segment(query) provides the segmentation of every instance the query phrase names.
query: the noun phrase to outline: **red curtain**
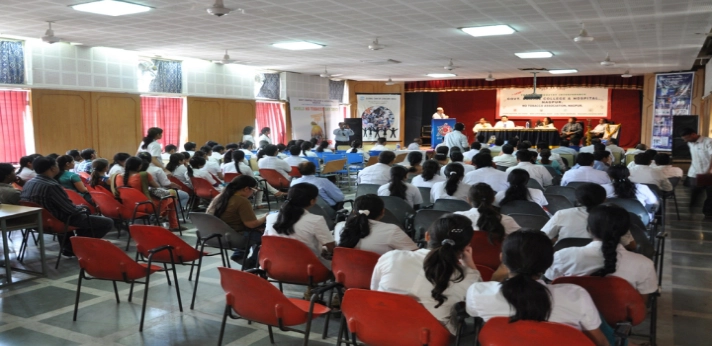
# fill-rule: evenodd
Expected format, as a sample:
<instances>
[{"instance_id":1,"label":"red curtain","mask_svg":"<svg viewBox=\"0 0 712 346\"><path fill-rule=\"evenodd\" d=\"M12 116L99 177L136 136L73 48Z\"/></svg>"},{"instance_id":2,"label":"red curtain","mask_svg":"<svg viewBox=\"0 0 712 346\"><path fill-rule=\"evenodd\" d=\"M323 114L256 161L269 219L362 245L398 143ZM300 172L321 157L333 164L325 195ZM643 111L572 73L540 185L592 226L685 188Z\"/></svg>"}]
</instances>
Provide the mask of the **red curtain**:
<instances>
[{"instance_id":1,"label":"red curtain","mask_svg":"<svg viewBox=\"0 0 712 346\"><path fill-rule=\"evenodd\" d=\"M531 87L533 84L533 77L525 78L499 79L493 82L489 82L482 79L448 80L440 80L408 82L405 85L406 92L434 92L483 90L503 88L514 88ZM577 76L537 77L537 87L604 87L614 89L628 89L643 90L643 76L636 76L629 78L624 78L619 75L597 75L595 76Z\"/></svg>"},{"instance_id":2,"label":"red curtain","mask_svg":"<svg viewBox=\"0 0 712 346\"><path fill-rule=\"evenodd\" d=\"M22 91L0 90L0 138L2 138L2 150L0 150L0 162L13 163L19 162L19 159L26 154L25 138L24 133L24 118L28 103L28 91Z\"/></svg>"},{"instance_id":3,"label":"red curtain","mask_svg":"<svg viewBox=\"0 0 712 346\"><path fill-rule=\"evenodd\" d=\"M142 96L141 98L142 110L142 116L143 134L145 135L150 127L158 127L164 130L163 137L160 141L162 148L169 144L173 144L180 147L180 134L183 112L183 98Z\"/></svg>"},{"instance_id":4,"label":"red curtain","mask_svg":"<svg viewBox=\"0 0 712 346\"><path fill-rule=\"evenodd\" d=\"M270 102L257 102L256 104L256 120L257 126L256 133L256 137L259 136L261 129L268 126L271 130L270 138L273 144L286 143L286 130L284 110L282 103Z\"/></svg>"}]
</instances>

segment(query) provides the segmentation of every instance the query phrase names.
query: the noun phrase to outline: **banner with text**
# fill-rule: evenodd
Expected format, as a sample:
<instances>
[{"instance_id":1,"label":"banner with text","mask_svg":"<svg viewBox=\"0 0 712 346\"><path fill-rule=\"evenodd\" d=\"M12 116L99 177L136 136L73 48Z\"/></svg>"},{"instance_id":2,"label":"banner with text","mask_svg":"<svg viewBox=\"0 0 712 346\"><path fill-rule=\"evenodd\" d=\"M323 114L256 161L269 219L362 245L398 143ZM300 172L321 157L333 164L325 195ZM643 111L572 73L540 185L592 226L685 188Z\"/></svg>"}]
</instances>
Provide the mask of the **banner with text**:
<instances>
[{"instance_id":1,"label":"banner with text","mask_svg":"<svg viewBox=\"0 0 712 346\"><path fill-rule=\"evenodd\" d=\"M330 126L337 126L330 123L340 116L338 101L332 100L304 99L305 98L290 98L290 110L292 130L292 138L308 140L316 137L319 141L326 140L334 136L328 136Z\"/></svg>"},{"instance_id":2,"label":"banner with text","mask_svg":"<svg viewBox=\"0 0 712 346\"><path fill-rule=\"evenodd\" d=\"M538 100L524 100L524 96L533 92L533 88L509 88L497 90L497 118L505 115L511 118L521 118L534 119L546 117L557 118L567 118L571 117L584 118L609 118L610 112L610 91L606 88L537 88L537 93L543 96Z\"/></svg>"},{"instance_id":3,"label":"banner with text","mask_svg":"<svg viewBox=\"0 0 712 346\"><path fill-rule=\"evenodd\" d=\"M691 103L693 88L694 76L695 72L684 72L682 73L672 73L656 74L656 84L653 114L654 118L652 132L652 149L659 150L671 150L673 145L672 130L672 117L680 115L691 115Z\"/></svg>"},{"instance_id":4,"label":"banner with text","mask_svg":"<svg viewBox=\"0 0 712 346\"><path fill-rule=\"evenodd\" d=\"M400 128L401 116L400 112L401 106L401 98L400 94L357 94L357 109L362 119L363 141L375 141L381 137L387 138L387 141L400 141Z\"/></svg>"}]
</instances>

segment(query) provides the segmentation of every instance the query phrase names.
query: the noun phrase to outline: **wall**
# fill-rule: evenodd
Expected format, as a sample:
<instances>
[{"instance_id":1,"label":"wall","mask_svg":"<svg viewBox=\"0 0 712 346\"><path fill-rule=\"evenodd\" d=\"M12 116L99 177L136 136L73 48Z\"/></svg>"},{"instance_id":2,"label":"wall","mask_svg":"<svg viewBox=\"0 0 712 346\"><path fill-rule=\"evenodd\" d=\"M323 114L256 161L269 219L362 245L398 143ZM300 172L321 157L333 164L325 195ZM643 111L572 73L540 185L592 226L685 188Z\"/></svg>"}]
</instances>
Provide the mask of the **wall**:
<instances>
[{"instance_id":1,"label":"wall","mask_svg":"<svg viewBox=\"0 0 712 346\"><path fill-rule=\"evenodd\" d=\"M394 85L387 85L382 81L352 81L348 80L349 103L351 106L351 118L359 118L362 116L358 112L358 103L356 95L360 93L381 94L390 94L399 93L401 96L401 107L400 111L401 115L400 130L400 144L404 146L404 134L406 126L405 97L405 89L403 83L398 83ZM391 141L388 145L394 145Z\"/></svg>"},{"instance_id":2,"label":"wall","mask_svg":"<svg viewBox=\"0 0 712 346\"><path fill-rule=\"evenodd\" d=\"M245 126L254 126L255 122L255 100L249 100L225 99L213 98L187 97L188 123L188 141L196 142L200 146L210 139L224 144L234 142L238 142L242 140L242 133Z\"/></svg>"},{"instance_id":3,"label":"wall","mask_svg":"<svg viewBox=\"0 0 712 346\"><path fill-rule=\"evenodd\" d=\"M291 98L308 98L325 100L329 99L329 78L322 78L317 75L310 75L288 72L284 72L280 74L281 92L281 99L287 101Z\"/></svg>"}]
</instances>

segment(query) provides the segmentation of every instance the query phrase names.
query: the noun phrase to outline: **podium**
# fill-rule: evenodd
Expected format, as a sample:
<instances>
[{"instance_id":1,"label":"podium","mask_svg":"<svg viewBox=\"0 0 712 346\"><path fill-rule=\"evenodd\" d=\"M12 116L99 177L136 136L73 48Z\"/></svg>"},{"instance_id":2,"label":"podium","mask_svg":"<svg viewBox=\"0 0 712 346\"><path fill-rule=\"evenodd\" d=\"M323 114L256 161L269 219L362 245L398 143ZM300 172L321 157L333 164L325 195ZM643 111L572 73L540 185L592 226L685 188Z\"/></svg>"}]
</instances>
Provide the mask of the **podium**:
<instances>
[{"instance_id":1,"label":"podium","mask_svg":"<svg viewBox=\"0 0 712 346\"><path fill-rule=\"evenodd\" d=\"M455 125L457 122L455 118L451 118L447 119L431 119L431 148L435 148L435 147L443 142L445 135L455 130L454 129Z\"/></svg>"}]
</instances>

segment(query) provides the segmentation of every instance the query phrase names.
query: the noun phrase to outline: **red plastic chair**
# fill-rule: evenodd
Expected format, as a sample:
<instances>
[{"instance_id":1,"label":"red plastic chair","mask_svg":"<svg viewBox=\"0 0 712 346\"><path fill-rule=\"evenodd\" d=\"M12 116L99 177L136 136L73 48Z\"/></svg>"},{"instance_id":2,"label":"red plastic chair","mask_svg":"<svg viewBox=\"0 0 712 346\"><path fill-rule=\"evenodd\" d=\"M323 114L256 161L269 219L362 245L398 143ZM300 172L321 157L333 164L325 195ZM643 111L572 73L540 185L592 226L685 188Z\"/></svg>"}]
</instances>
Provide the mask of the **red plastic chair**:
<instances>
[{"instance_id":1,"label":"red plastic chair","mask_svg":"<svg viewBox=\"0 0 712 346\"><path fill-rule=\"evenodd\" d=\"M282 283L286 283L300 285L307 285L312 287L329 279L331 272L327 267L323 265L313 252L305 244L298 240L279 236L262 236L262 243L259 254L259 262L261 267L267 274L271 278L277 281L282 292Z\"/></svg>"},{"instance_id":2,"label":"red plastic chair","mask_svg":"<svg viewBox=\"0 0 712 346\"><path fill-rule=\"evenodd\" d=\"M208 181L202 178L194 177L190 179L194 189L194 191L196 196L203 199L210 200L214 198L219 195L219 191L214 188Z\"/></svg>"},{"instance_id":3,"label":"red plastic chair","mask_svg":"<svg viewBox=\"0 0 712 346\"><path fill-rule=\"evenodd\" d=\"M567 325L552 322L520 321L510 323L508 317L494 317L487 322L482 329L479 335L478 340L481 346L504 346L525 344L529 346L545 346L556 345L579 346L593 346L594 344L588 337L579 330Z\"/></svg>"},{"instance_id":4,"label":"red plastic chair","mask_svg":"<svg viewBox=\"0 0 712 346\"><path fill-rule=\"evenodd\" d=\"M145 285L139 331L141 332L143 328L149 284L149 276L162 268L152 265L153 255L162 254L166 251L170 254L172 250L170 246L164 246L150 250L147 264L137 263L117 247L106 240L77 236L71 238L73 249L79 261L80 269L73 319L76 321L82 282L83 279L90 280L96 279L112 281L115 293L117 304L119 303L119 297L116 282L121 281L131 284L128 301L132 301L134 283L141 283ZM144 283L136 280L146 277ZM180 297L177 290L179 302Z\"/></svg>"},{"instance_id":5,"label":"red plastic chair","mask_svg":"<svg viewBox=\"0 0 712 346\"><path fill-rule=\"evenodd\" d=\"M482 231L474 232L470 245L472 248L473 259L474 263L488 267L493 270L497 270L501 263L500 256L502 243L496 240L492 245L489 241L487 232Z\"/></svg>"},{"instance_id":6,"label":"red plastic chair","mask_svg":"<svg viewBox=\"0 0 712 346\"><path fill-rule=\"evenodd\" d=\"M451 338L451 333L426 309L417 301L411 297L404 295L392 293L359 289L348 289L345 294L341 306L342 312L352 333L352 343L356 344L356 339L367 345L449 345ZM338 338L337 345L341 345L342 339L341 333Z\"/></svg>"},{"instance_id":7,"label":"red plastic chair","mask_svg":"<svg viewBox=\"0 0 712 346\"><path fill-rule=\"evenodd\" d=\"M130 225L130 232L137 245L137 254L146 259L150 254L150 249L166 245L170 245L173 250L171 254L163 253L157 253L153 258L154 262L164 263L164 266L170 262L176 282L176 288L178 291L178 284L175 272L175 264L190 265L191 269L188 281L191 281L193 270L196 266L195 261L198 260L195 284L190 308L193 310L197 291L202 264L203 256L222 255L222 251L214 254L209 254L203 251L206 244L202 246L200 251L196 249L174 234L163 227L146 225ZM223 256L223 263L226 261ZM180 301L178 305L182 305Z\"/></svg>"},{"instance_id":8,"label":"red plastic chair","mask_svg":"<svg viewBox=\"0 0 712 346\"><path fill-rule=\"evenodd\" d=\"M595 305L606 321L611 326L628 329L629 326L634 326L638 325L644 321L646 317L646 302L638 291L624 279L614 276L599 277L591 276L571 276L567 277L561 277L554 280L552 284L574 284L583 287L590 295ZM656 303L651 314L651 340L655 340L656 310Z\"/></svg>"},{"instance_id":9,"label":"red plastic chair","mask_svg":"<svg viewBox=\"0 0 712 346\"><path fill-rule=\"evenodd\" d=\"M241 175L240 173L224 173L224 181L227 183L231 182L233 180L237 177Z\"/></svg>"},{"instance_id":10,"label":"red plastic chair","mask_svg":"<svg viewBox=\"0 0 712 346\"><path fill-rule=\"evenodd\" d=\"M310 329L313 319L328 313L331 309L315 302L316 294L312 296L311 301L287 297L270 283L266 280L254 274L224 267L219 267L221 285L226 294L226 304L222 321L218 344L221 345L226 324L227 317L234 319L242 318L267 325L271 342L274 343L272 326L278 327L284 331L292 331L304 334L304 346L308 345ZM294 329L289 327L298 325L306 323L305 331ZM233 310L238 316L232 315Z\"/></svg>"},{"instance_id":11,"label":"red plastic chair","mask_svg":"<svg viewBox=\"0 0 712 346\"><path fill-rule=\"evenodd\" d=\"M180 180L174 176L170 175L172 176L168 176L170 182L171 182L179 186L181 190L187 193L192 197L194 195L194 191L184 183Z\"/></svg>"},{"instance_id":12,"label":"red plastic chair","mask_svg":"<svg viewBox=\"0 0 712 346\"><path fill-rule=\"evenodd\" d=\"M52 234L58 236L60 247L55 268L57 269L59 265L63 251L70 236L74 230L79 229L76 227L70 226L66 223L61 221L48 212L45 208L38 204L26 201L21 201L20 205L29 207L42 208L42 229L44 234ZM17 255L23 260L25 255L29 238L31 232L26 232L23 238L20 249L21 255Z\"/></svg>"},{"instance_id":13,"label":"red plastic chair","mask_svg":"<svg viewBox=\"0 0 712 346\"><path fill-rule=\"evenodd\" d=\"M91 177L89 173L85 172L81 172L77 173L81 178L82 181L88 181Z\"/></svg>"},{"instance_id":14,"label":"red plastic chair","mask_svg":"<svg viewBox=\"0 0 712 346\"><path fill-rule=\"evenodd\" d=\"M297 166L292 166L291 173L290 171L289 176L295 178L299 178L302 176Z\"/></svg>"},{"instance_id":15,"label":"red plastic chair","mask_svg":"<svg viewBox=\"0 0 712 346\"><path fill-rule=\"evenodd\" d=\"M167 213L175 212L175 217L179 227L180 227L180 216L178 212L179 205L178 204L177 198L171 195L160 199L156 204L153 199L147 197L140 191L131 187L120 187L118 190L122 203L128 206L133 206L135 212L137 212L140 207L148 212L148 209L152 210L155 214L156 220L159 220L159 216L164 212L167 214L164 216L170 220L170 215ZM164 208L163 203L166 200L172 200L173 204L173 209ZM152 208L144 208L140 205L147 205L152 204ZM182 229L180 233L182 236Z\"/></svg>"},{"instance_id":16,"label":"red plastic chair","mask_svg":"<svg viewBox=\"0 0 712 346\"><path fill-rule=\"evenodd\" d=\"M86 207L90 212L90 213L94 215L97 214L96 208L92 205L77 192L73 190L68 189L64 189L70 199L74 205L79 206Z\"/></svg>"},{"instance_id":17,"label":"red plastic chair","mask_svg":"<svg viewBox=\"0 0 712 346\"><path fill-rule=\"evenodd\" d=\"M134 209L127 206L116 200L113 195L100 192L90 191L92 199L97 206L101 215L117 221L128 231L130 223L135 223L136 219L141 219L144 223L151 218L152 214L139 211L134 211ZM127 239L126 250L127 252L128 250L131 237L129 232L129 238ZM117 240L121 235L121 227L118 228Z\"/></svg>"},{"instance_id":18,"label":"red plastic chair","mask_svg":"<svg viewBox=\"0 0 712 346\"><path fill-rule=\"evenodd\" d=\"M476 264L477 269L481 275L482 281L491 281L491 279L495 271L489 267L482 265Z\"/></svg>"},{"instance_id":19,"label":"red plastic chair","mask_svg":"<svg viewBox=\"0 0 712 346\"><path fill-rule=\"evenodd\" d=\"M285 178L282 174L277 171L273 169L259 169L260 177L266 180L268 184L269 184L276 189L280 191L287 191L290 186L290 181Z\"/></svg>"}]
</instances>

